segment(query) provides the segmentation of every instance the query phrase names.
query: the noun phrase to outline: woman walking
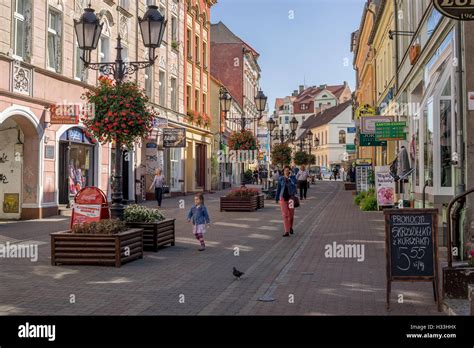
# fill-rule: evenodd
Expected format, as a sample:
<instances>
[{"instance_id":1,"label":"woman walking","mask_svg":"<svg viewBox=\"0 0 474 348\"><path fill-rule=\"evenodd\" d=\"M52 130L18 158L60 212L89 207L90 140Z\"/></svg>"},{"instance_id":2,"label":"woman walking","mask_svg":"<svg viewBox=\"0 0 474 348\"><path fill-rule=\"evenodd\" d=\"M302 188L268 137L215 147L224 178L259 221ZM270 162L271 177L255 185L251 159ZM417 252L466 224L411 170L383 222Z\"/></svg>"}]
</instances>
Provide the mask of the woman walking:
<instances>
[{"instance_id":1,"label":"woman walking","mask_svg":"<svg viewBox=\"0 0 474 348\"><path fill-rule=\"evenodd\" d=\"M309 173L306 169L305 165L302 165L300 170L296 176L300 191L300 199L302 200L307 198L308 182Z\"/></svg>"},{"instance_id":2,"label":"woman walking","mask_svg":"<svg viewBox=\"0 0 474 348\"><path fill-rule=\"evenodd\" d=\"M161 169L157 169L152 183L150 187L150 191L153 187L155 191L155 197L159 208L160 207L161 207L163 192L163 187L165 183L165 178L162 174L162 173Z\"/></svg>"},{"instance_id":3,"label":"woman walking","mask_svg":"<svg viewBox=\"0 0 474 348\"><path fill-rule=\"evenodd\" d=\"M293 231L294 209L294 198L296 194L296 185L290 176L290 167L287 165L284 169L283 174L279 179L278 184L276 195L276 203L281 205L280 206L283 219L285 232L283 237L288 237L295 232Z\"/></svg>"}]
</instances>

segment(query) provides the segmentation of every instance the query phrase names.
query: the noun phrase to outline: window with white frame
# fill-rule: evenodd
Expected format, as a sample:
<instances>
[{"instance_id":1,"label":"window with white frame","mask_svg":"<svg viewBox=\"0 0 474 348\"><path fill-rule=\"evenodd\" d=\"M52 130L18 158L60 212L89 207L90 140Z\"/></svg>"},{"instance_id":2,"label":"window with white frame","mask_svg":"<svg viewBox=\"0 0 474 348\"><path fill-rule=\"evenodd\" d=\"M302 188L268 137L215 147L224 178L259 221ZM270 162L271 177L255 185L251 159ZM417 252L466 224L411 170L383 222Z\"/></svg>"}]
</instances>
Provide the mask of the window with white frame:
<instances>
[{"instance_id":1,"label":"window with white frame","mask_svg":"<svg viewBox=\"0 0 474 348\"><path fill-rule=\"evenodd\" d=\"M79 48L78 44L77 39L74 40L75 44L74 46L75 56L75 60L74 77L79 80L83 82L87 80L87 69L85 69L85 65L82 59L81 58L82 54L82 50Z\"/></svg>"},{"instance_id":2,"label":"window with white frame","mask_svg":"<svg viewBox=\"0 0 474 348\"><path fill-rule=\"evenodd\" d=\"M47 67L57 72L61 72L62 58L62 41L61 37L62 25L62 16L60 12L49 7L48 16L48 22L47 45Z\"/></svg>"},{"instance_id":3,"label":"window with white frame","mask_svg":"<svg viewBox=\"0 0 474 348\"><path fill-rule=\"evenodd\" d=\"M173 77L172 77L170 81L171 95L171 109L175 111L179 111L177 109L177 86L177 79Z\"/></svg>"},{"instance_id":4,"label":"window with white frame","mask_svg":"<svg viewBox=\"0 0 474 348\"><path fill-rule=\"evenodd\" d=\"M172 16L171 19L171 38L172 42L178 42L178 21L176 16Z\"/></svg>"},{"instance_id":5,"label":"window with white frame","mask_svg":"<svg viewBox=\"0 0 474 348\"><path fill-rule=\"evenodd\" d=\"M31 34L31 0L16 0L14 8L13 23L13 54L18 58L22 60L28 61L30 60Z\"/></svg>"},{"instance_id":6,"label":"window with white frame","mask_svg":"<svg viewBox=\"0 0 474 348\"><path fill-rule=\"evenodd\" d=\"M166 107L166 75L164 71L160 70L159 73L159 105L165 107Z\"/></svg>"}]
</instances>

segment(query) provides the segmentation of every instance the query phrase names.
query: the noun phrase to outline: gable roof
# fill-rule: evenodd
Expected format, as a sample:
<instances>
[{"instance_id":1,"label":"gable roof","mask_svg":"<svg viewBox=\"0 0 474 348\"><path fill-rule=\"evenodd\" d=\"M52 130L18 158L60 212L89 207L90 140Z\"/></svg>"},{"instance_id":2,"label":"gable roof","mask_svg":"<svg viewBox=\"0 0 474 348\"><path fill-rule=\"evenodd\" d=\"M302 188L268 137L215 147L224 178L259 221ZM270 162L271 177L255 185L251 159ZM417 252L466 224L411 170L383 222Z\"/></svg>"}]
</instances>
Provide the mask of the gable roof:
<instances>
[{"instance_id":1,"label":"gable roof","mask_svg":"<svg viewBox=\"0 0 474 348\"><path fill-rule=\"evenodd\" d=\"M211 43L222 44L230 44L232 43L237 44L239 43L244 45L246 49L250 51L256 59L260 56L258 52L252 47L239 37L232 32L222 21L215 24L211 24Z\"/></svg>"},{"instance_id":2,"label":"gable roof","mask_svg":"<svg viewBox=\"0 0 474 348\"><path fill-rule=\"evenodd\" d=\"M316 96L322 92L322 91L327 90L333 94L336 98L339 98L345 90L347 86L345 84L341 85L337 85L329 86L325 85L321 86L316 86L310 87L306 89L297 96L294 102L297 103L302 103L312 101Z\"/></svg>"},{"instance_id":3,"label":"gable roof","mask_svg":"<svg viewBox=\"0 0 474 348\"><path fill-rule=\"evenodd\" d=\"M323 125L327 124L333 120L349 107L352 107L352 101L350 100L345 102L331 108L325 110L315 115L310 116L302 125L301 128L310 129L319 127Z\"/></svg>"}]
</instances>

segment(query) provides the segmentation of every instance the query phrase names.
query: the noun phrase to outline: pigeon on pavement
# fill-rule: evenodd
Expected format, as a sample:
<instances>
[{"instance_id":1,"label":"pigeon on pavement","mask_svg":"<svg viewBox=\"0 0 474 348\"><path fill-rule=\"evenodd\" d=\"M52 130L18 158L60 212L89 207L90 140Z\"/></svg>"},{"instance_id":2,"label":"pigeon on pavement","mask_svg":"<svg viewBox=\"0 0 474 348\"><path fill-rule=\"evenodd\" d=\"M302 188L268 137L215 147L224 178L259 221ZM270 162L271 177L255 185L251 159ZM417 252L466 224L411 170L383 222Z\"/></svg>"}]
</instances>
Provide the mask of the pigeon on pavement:
<instances>
[{"instance_id":1,"label":"pigeon on pavement","mask_svg":"<svg viewBox=\"0 0 474 348\"><path fill-rule=\"evenodd\" d=\"M244 275L244 272L242 272L238 270L234 267L233 268L233 274L235 278L236 276L236 279L240 279L241 276Z\"/></svg>"}]
</instances>

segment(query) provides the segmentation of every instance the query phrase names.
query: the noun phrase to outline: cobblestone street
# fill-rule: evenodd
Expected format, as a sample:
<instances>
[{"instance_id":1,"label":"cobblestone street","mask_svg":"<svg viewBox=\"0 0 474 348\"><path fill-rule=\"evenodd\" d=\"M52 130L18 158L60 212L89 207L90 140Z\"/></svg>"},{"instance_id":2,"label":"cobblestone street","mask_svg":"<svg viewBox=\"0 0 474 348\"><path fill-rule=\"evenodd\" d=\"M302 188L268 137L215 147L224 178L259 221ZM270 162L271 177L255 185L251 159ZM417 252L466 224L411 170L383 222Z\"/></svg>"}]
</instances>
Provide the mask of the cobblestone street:
<instances>
[{"instance_id":1,"label":"cobblestone street","mask_svg":"<svg viewBox=\"0 0 474 348\"><path fill-rule=\"evenodd\" d=\"M193 196L173 198L164 200L164 211L167 217L176 217L176 246L164 248L156 253L146 252L144 258L118 268L81 266L50 266L50 232L68 229L69 218L60 216L44 220L0 223L0 242L38 243L39 257L37 263L24 259L0 259L0 315L270 315L385 315L385 272L384 227L381 213L363 213L354 205L352 193L343 191L341 182L319 182L309 189L309 198L296 210L295 235L290 238L282 238L282 223L279 208L273 201L265 201L265 209L252 213L219 213L219 198L223 192L205 195L212 222L206 236L207 250L201 253L184 215L192 203ZM429 283L400 284L394 282L392 292L392 311L388 314L403 315L438 314ZM334 242L365 245L365 258L363 262L347 258L325 258L325 246ZM231 273L233 265L245 273L241 280L235 280ZM186 209L179 209L179 199L184 199ZM398 295L403 295L404 303L397 303ZM240 256L234 256L236 247Z\"/></svg>"}]
</instances>

